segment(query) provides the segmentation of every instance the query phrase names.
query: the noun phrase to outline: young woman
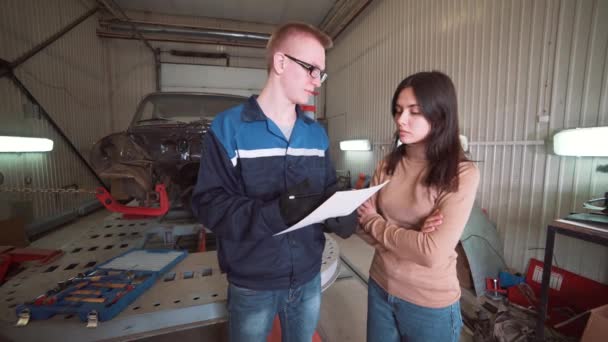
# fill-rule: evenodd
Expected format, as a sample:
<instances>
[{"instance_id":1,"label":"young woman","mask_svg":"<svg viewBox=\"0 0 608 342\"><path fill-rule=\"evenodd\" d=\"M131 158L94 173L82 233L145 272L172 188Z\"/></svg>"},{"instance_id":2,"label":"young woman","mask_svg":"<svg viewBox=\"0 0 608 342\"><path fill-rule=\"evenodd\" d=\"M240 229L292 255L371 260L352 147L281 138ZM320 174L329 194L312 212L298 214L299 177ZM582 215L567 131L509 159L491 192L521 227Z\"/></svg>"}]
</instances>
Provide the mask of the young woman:
<instances>
[{"instance_id":1,"label":"young woman","mask_svg":"<svg viewBox=\"0 0 608 342\"><path fill-rule=\"evenodd\" d=\"M456 270L456 247L472 208L479 179L479 172L475 164L465 157L459 138L456 91L450 78L441 72L421 72L405 78L397 88L392 99L392 116L397 129L396 136L401 143L377 166L371 185L391 180L381 191L358 209L361 236L376 249L371 267L368 291L368 310L367 341L458 341L462 324L459 301L461 295Z\"/></svg>"}]
</instances>

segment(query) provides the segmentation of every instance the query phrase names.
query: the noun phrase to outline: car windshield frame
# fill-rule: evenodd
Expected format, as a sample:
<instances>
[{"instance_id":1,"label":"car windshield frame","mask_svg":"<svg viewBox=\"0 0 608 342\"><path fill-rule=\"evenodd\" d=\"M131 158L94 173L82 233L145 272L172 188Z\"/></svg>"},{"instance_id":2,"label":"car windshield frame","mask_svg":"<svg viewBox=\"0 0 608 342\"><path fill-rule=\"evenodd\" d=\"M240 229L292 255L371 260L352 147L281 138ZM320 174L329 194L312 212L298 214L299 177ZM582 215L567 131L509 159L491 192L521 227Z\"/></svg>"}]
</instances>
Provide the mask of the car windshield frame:
<instances>
[{"instance_id":1,"label":"car windshield frame","mask_svg":"<svg viewBox=\"0 0 608 342\"><path fill-rule=\"evenodd\" d=\"M225 110L245 102L247 98L242 96L225 94L197 93L154 93L147 96L141 101L131 122L129 128L163 124L172 124L185 125L205 119L212 120L216 115ZM167 114L179 113L176 115L167 115Z\"/></svg>"}]
</instances>

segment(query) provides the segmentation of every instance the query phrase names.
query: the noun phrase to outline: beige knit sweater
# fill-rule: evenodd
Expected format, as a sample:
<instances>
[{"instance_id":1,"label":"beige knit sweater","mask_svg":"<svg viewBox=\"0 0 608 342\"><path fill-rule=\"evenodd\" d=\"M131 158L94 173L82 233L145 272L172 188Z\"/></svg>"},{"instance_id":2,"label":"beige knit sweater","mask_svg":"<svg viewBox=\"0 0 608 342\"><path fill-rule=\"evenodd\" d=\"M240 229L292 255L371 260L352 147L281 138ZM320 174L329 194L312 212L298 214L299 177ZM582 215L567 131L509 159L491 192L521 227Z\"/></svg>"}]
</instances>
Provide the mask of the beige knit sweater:
<instances>
[{"instance_id":1,"label":"beige knit sweater","mask_svg":"<svg viewBox=\"0 0 608 342\"><path fill-rule=\"evenodd\" d=\"M455 249L471 211L474 201L479 180L479 170L472 161L460 163L458 192L443 193L422 184L428 170L428 164L424 157L423 146L409 145L407 157L402 159L390 177L384 171L384 161L377 166L371 186L390 180L372 199L378 211L378 215L368 216L366 221L361 223L358 234L376 249L370 271L370 277L389 293L410 302L423 307L438 308L449 306L459 300L461 294L456 272L456 263L457 255ZM437 207L443 215L443 223L430 233L421 233L420 228L425 218Z\"/></svg>"}]
</instances>

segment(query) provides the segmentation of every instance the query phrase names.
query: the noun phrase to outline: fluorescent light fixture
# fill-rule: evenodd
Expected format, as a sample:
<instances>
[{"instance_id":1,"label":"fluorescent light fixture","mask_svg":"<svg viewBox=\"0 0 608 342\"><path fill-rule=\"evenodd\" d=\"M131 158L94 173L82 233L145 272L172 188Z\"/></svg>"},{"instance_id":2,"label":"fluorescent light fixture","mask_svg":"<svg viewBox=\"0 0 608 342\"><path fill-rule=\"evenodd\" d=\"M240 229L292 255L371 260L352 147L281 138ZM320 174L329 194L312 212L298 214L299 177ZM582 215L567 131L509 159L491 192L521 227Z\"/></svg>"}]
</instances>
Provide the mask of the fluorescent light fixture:
<instances>
[{"instance_id":1,"label":"fluorescent light fixture","mask_svg":"<svg viewBox=\"0 0 608 342\"><path fill-rule=\"evenodd\" d=\"M467 153L469 152L469 147L468 138L464 135L459 135L459 139L464 152ZM403 144L402 143L398 138L397 141L397 147L398 147Z\"/></svg>"},{"instance_id":2,"label":"fluorescent light fixture","mask_svg":"<svg viewBox=\"0 0 608 342\"><path fill-rule=\"evenodd\" d=\"M340 142L340 149L343 151L370 151L371 149L371 144L369 140L367 139L358 139L354 140L345 140Z\"/></svg>"},{"instance_id":3,"label":"fluorescent light fixture","mask_svg":"<svg viewBox=\"0 0 608 342\"><path fill-rule=\"evenodd\" d=\"M20 137L12 136L0 136L0 152L45 152L52 151L53 147L53 141L49 139L43 138Z\"/></svg>"},{"instance_id":4,"label":"fluorescent light fixture","mask_svg":"<svg viewBox=\"0 0 608 342\"><path fill-rule=\"evenodd\" d=\"M604 157L608 156L608 126L603 127L581 128L563 130L555 134L553 140L553 148L555 154L565 156L581 156Z\"/></svg>"}]
</instances>

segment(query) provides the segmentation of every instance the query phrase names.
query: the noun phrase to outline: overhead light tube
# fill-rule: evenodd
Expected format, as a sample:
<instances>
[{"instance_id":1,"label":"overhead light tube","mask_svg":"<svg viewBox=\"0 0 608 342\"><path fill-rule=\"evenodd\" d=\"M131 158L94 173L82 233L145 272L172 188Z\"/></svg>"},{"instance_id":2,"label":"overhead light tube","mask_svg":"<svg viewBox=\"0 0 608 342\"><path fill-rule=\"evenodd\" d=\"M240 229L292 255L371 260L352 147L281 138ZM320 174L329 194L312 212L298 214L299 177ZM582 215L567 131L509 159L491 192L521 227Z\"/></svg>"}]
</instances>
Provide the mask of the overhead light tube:
<instances>
[{"instance_id":1,"label":"overhead light tube","mask_svg":"<svg viewBox=\"0 0 608 342\"><path fill-rule=\"evenodd\" d=\"M602 127L580 128L563 130L555 134L553 138L553 149L555 154L563 156L596 157L604 157L608 156L608 126Z\"/></svg>"},{"instance_id":2,"label":"overhead light tube","mask_svg":"<svg viewBox=\"0 0 608 342\"><path fill-rule=\"evenodd\" d=\"M369 140L367 139L357 139L353 140L345 140L340 142L340 149L343 151L370 151L371 149L371 144Z\"/></svg>"},{"instance_id":3,"label":"overhead light tube","mask_svg":"<svg viewBox=\"0 0 608 342\"><path fill-rule=\"evenodd\" d=\"M20 137L14 136L0 136L0 152L10 152L14 153L29 152L47 152L53 150L53 141L49 139L45 138Z\"/></svg>"}]
</instances>

